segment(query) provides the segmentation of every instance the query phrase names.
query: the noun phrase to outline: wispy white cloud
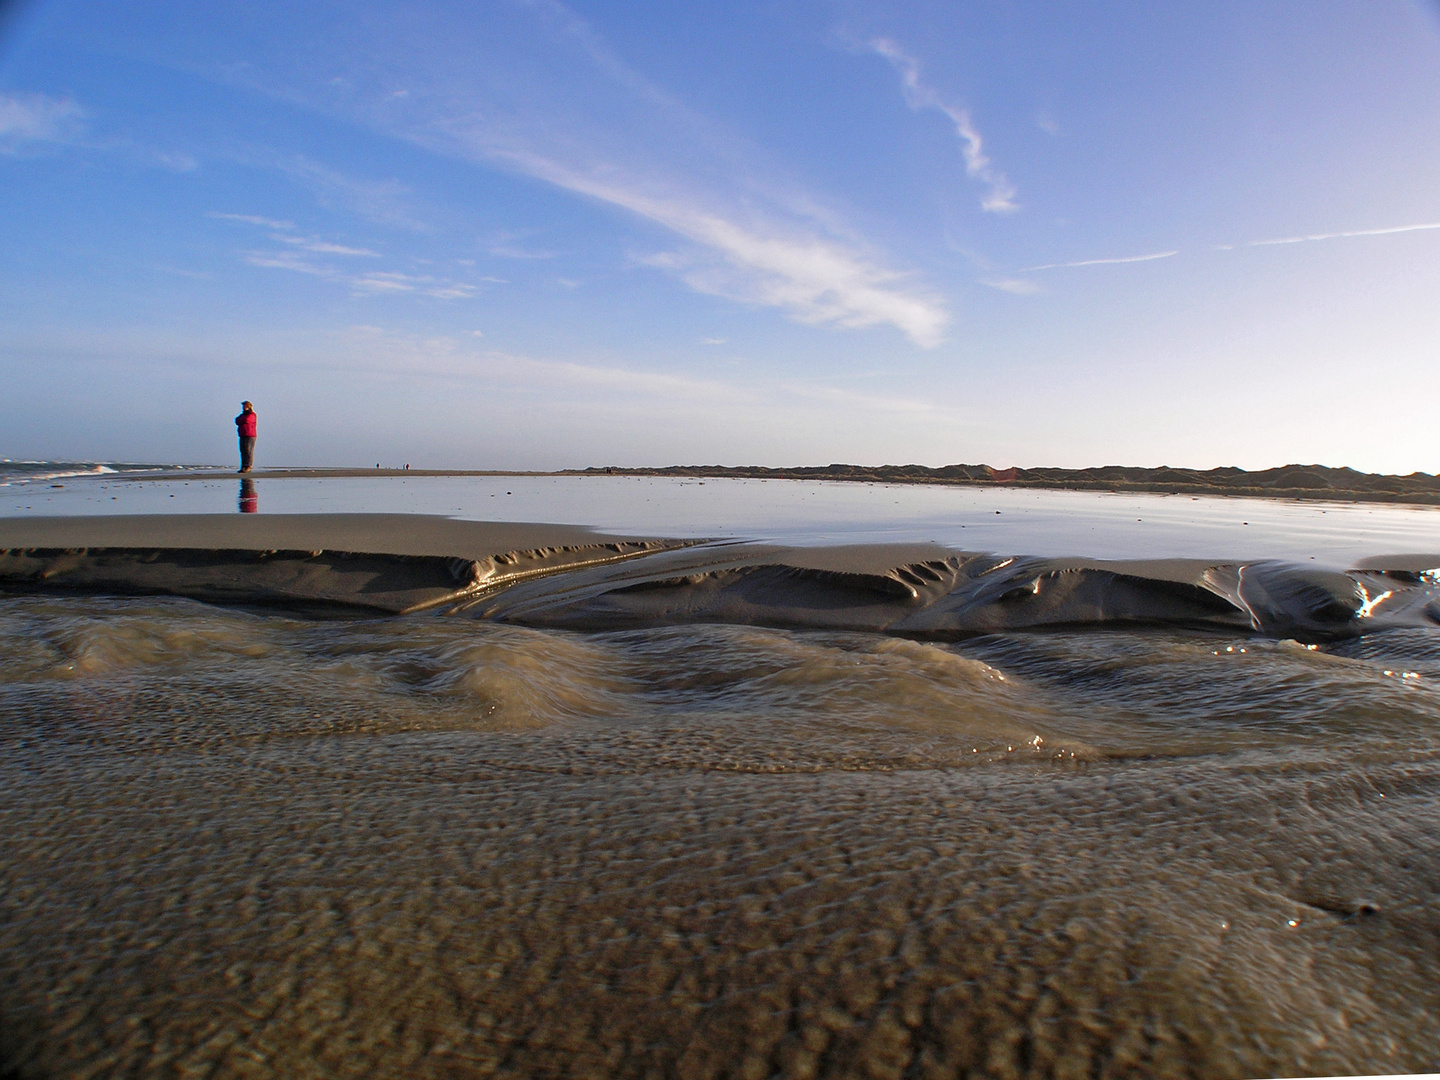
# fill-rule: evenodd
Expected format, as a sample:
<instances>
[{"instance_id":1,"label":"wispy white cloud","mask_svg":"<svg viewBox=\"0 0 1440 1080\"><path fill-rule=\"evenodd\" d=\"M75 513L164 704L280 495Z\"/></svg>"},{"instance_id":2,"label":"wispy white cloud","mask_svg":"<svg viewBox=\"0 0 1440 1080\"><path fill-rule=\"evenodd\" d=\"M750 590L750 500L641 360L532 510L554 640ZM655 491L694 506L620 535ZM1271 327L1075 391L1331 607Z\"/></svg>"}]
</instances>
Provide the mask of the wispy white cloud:
<instances>
[{"instance_id":1,"label":"wispy white cloud","mask_svg":"<svg viewBox=\"0 0 1440 1080\"><path fill-rule=\"evenodd\" d=\"M402 292L416 292L415 279L408 275L390 272L372 272L359 277L349 279L351 284L357 291L373 293Z\"/></svg>"},{"instance_id":2,"label":"wispy white cloud","mask_svg":"<svg viewBox=\"0 0 1440 1080\"><path fill-rule=\"evenodd\" d=\"M155 162L161 166L176 172L192 172L199 168L199 160L190 154L182 151L155 151L154 156Z\"/></svg>"},{"instance_id":3,"label":"wispy white cloud","mask_svg":"<svg viewBox=\"0 0 1440 1080\"><path fill-rule=\"evenodd\" d=\"M1043 291L1039 285L1029 280L1017 278L1002 278L998 279L983 279L978 282L988 287L1016 295L1034 295Z\"/></svg>"},{"instance_id":4,"label":"wispy white cloud","mask_svg":"<svg viewBox=\"0 0 1440 1080\"><path fill-rule=\"evenodd\" d=\"M0 154L14 156L30 153L45 145L68 147L86 151L120 155L143 167L158 167L180 173L195 172L201 163L193 154L179 150L157 148L124 135L97 133L92 128L90 114L72 98L56 98L41 94L0 94Z\"/></svg>"},{"instance_id":5,"label":"wispy white cloud","mask_svg":"<svg viewBox=\"0 0 1440 1080\"><path fill-rule=\"evenodd\" d=\"M86 114L76 102L67 98L55 98L40 94L2 94L0 98L0 151L13 153L26 143L72 143L83 135Z\"/></svg>"},{"instance_id":6,"label":"wispy white cloud","mask_svg":"<svg viewBox=\"0 0 1440 1080\"><path fill-rule=\"evenodd\" d=\"M665 269L696 290L775 309L802 323L840 328L894 327L922 347L938 344L950 319L943 298L868 241L761 152L706 121L624 63L578 15L556 0L527 0L456 21L442 47L406 22L381 36L363 21L334 26L342 72L314 73L282 47L273 62L234 75L255 87L324 110L442 154L515 172L634 216L685 241L681 262ZM360 186L305 158L269 162L330 201L421 228L406 191L397 184ZM510 258L550 256L548 246L496 237L493 254ZM404 98L393 97L396 86L410 91ZM977 169L989 166L971 154Z\"/></svg>"},{"instance_id":7,"label":"wispy white cloud","mask_svg":"<svg viewBox=\"0 0 1440 1080\"><path fill-rule=\"evenodd\" d=\"M335 276L331 269L314 263L288 251L272 252L251 251L244 253L245 262L250 265L263 268L283 269L315 276L330 278Z\"/></svg>"},{"instance_id":8,"label":"wispy white cloud","mask_svg":"<svg viewBox=\"0 0 1440 1080\"><path fill-rule=\"evenodd\" d=\"M546 248L530 246L523 242L526 234L513 232L496 235L490 241L487 249L490 255L502 258L521 260L543 260L555 258L557 253Z\"/></svg>"},{"instance_id":9,"label":"wispy white cloud","mask_svg":"<svg viewBox=\"0 0 1440 1080\"><path fill-rule=\"evenodd\" d=\"M390 271L375 271L354 275L336 271L331 268L316 268L299 260L292 264L282 258L270 261L250 259L253 265L269 266L309 273L317 273L326 279L347 284L357 295L418 294L444 300L470 299L478 293L478 285L425 275L413 275Z\"/></svg>"},{"instance_id":10,"label":"wispy white cloud","mask_svg":"<svg viewBox=\"0 0 1440 1080\"><path fill-rule=\"evenodd\" d=\"M347 285L358 295L413 293L447 300L471 298L479 291L479 285L431 275L413 275L400 272L378 270L355 274L313 259L308 255L378 258L381 254L372 250L334 243L315 236L299 236L286 232L272 233L271 240L291 246L288 250L251 250L243 253L246 264L260 268L288 270ZM209 216L269 229L289 230L294 228L293 223L252 215L213 212ZM480 280L486 283L504 283L503 278L485 277Z\"/></svg>"},{"instance_id":11,"label":"wispy white cloud","mask_svg":"<svg viewBox=\"0 0 1440 1080\"><path fill-rule=\"evenodd\" d=\"M984 150L981 136L973 123L968 110L945 101L936 91L921 80L920 63L891 39L877 37L868 43L870 49L888 61L900 76L905 102L913 110L933 109L940 112L950 120L958 136L967 174L985 184L989 189L981 201L982 209L989 212L1008 213L1019 209L1014 187L1003 173L996 169Z\"/></svg>"},{"instance_id":12,"label":"wispy white cloud","mask_svg":"<svg viewBox=\"0 0 1440 1080\"><path fill-rule=\"evenodd\" d=\"M1223 251L1262 247L1290 245L1345 238L1376 237L1427 231L1440 231L1440 221L1378 228L1317 233L1251 241L1235 244L1212 244L1212 250ZM1113 258L1103 258L1044 264L1022 268L1015 273L1025 273L1066 268L1149 262L1173 257L1181 252L1177 249L1141 255ZM1003 281L983 281L982 284L1015 292L1038 291L1019 287L1027 284L1021 279L1007 279Z\"/></svg>"},{"instance_id":13,"label":"wispy white cloud","mask_svg":"<svg viewBox=\"0 0 1440 1080\"><path fill-rule=\"evenodd\" d=\"M934 346L940 341L949 318L939 298L910 284L902 273L889 270L842 243L767 222L741 224L730 217L673 194L660 195L604 177L583 173L537 154L511 149L500 155L524 171L560 187L634 213L698 244L700 253L665 253L644 259L650 265L677 271L697 291L788 310L799 322L857 328L887 324L895 326L921 346Z\"/></svg>"},{"instance_id":14,"label":"wispy white cloud","mask_svg":"<svg viewBox=\"0 0 1440 1080\"><path fill-rule=\"evenodd\" d=\"M1212 244L1212 249L1218 251L1234 251L1238 249L1291 245L1345 238L1378 237L1426 231L1440 231L1440 222L1429 222L1377 228L1316 233L1251 241L1235 244ZM1092 259L1037 265L1022 268L1015 273L1026 273L1065 268L1149 262L1173 257L1181 252L1177 249L1147 254L1125 257ZM1008 287L1023 284L1023 279L1010 279L1004 283L997 281L984 281L983 284L1012 291L1035 291Z\"/></svg>"},{"instance_id":15,"label":"wispy white cloud","mask_svg":"<svg viewBox=\"0 0 1440 1080\"><path fill-rule=\"evenodd\" d=\"M1146 262L1169 258L1180 253L1179 249L1135 256L1091 259L1067 262L1043 264L1023 268L1016 272L1024 273L1054 269L1106 265L1113 265Z\"/></svg>"},{"instance_id":16,"label":"wispy white cloud","mask_svg":"<svg viewBox=\"0 0 1440 1080\"><path fill-rule=\"evenodd\" d=\"M272 163L280 172L312 191L323 205L340 207L375 223L420 232L427 232L429 227L415 216L409 190L396 180L372 180L353 177L301 156L278 159Z\"/></svg>"},{"instance_id":17,"label":"wispy white cloud","mask_svg":"<svg viewBox=\"0 0 1440 1080\"><path fill-rule=\"evenodd\" d=\"M477 291L476 287L465 283L451 282L447 284L434 285L419 289L424 294L441 300L456 300L473 298Z\"/></svg>"},{"instance_id":18,"label":"wispy white cloud","mask_svg":"<svg viewBox=\"0 0 1440 1080\"><path fill-rule=\"evenodd\" d=\"M479 285L428 275L414 275L393 271L373 271L357 274L314 260L294 250L262 251L243 252L244 261L253 267L282 270L304 274L347 286L357 295L406 294L422 295L444 300L470 299L478 293ZM497 282L501 279L487 278L485 282Z\"/></svg>"},{"instance_id":19,"label":"wispy white cloud","mask_svg":"<svg viewBox=\"0 0 1440 1080\"><path fill-rule=\"evenodd\" d=\"M379 253L369 249L357 248L325 241L317 237L306 237L278 234L271 238L277 241L295 246L303 250L316 253L358 257L379 257Z\"/></svg>"},{"instance_id":20,"label":"wispy white cloud","mask_svg":"<svg viewBox=\"0 0 1440 1080\"><path fill-rule=\"evenodd\" d=\"M205 216L216 219L230 220L275 230L289 230L295 227L294 223L260 216L223 212L210 212Z\"/></svg>"},{"instance_id":21,"label":"wispy white cloud","mask_svg":"<svg viewBox=\"0 0 1440 1080\"><path fill-rule=\"evenodd\" d=\"M1284 245L1344 238L1368 237L1392 235L1421 231L1440 230L1440 222L1388 227L1301 235L1281 238L1250 241L1245 246L1252 247Z\"/></svg>"},{"instance_id":22,"label":"wispy white cloud","mask_svg":"<svg viewBox=\"0 0 1440 1080\"><path fill-rule=\"evenodd\" d=\"M393 293L415 293L445 300L468 299L477 293L478 287L471 284L425 275L409 275L397 272L371 272L359 276L342 277L357 293L368 294Z\"/></svg>"}]
</instances>

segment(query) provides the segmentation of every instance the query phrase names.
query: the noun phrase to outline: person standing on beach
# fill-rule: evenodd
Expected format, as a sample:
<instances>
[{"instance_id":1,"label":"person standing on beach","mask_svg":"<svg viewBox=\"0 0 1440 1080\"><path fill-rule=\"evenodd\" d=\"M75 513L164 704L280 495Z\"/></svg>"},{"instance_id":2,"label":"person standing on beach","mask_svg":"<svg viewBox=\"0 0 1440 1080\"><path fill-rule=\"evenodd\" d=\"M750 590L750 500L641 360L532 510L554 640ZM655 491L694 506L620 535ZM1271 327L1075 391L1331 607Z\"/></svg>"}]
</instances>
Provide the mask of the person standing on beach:
<instances>
[{"instance_id":1,"label":"person standing on beach","mask_svg":"<svg viewBox=\"0 0 1440 1080\"><path fill-rule=\"evenodd\" d=\"M243 401L241 414L235 418L239 439L240 467L239 472L243 473L251 471L257 432L257 417L250 401Z\"/></svg>"}]
</instances>

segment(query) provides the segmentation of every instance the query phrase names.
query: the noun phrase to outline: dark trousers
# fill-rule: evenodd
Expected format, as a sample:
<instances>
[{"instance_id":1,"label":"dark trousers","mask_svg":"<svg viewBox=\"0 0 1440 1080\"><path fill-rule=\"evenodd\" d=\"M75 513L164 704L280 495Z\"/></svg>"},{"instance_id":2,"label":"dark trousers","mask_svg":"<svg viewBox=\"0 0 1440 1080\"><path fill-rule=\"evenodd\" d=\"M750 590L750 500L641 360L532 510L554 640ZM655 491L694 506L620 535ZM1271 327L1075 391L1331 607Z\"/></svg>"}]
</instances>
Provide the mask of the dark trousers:
<instances>
[{"instance_id":1,"label":"dark trousers","mask_svg":"<svg viewBox=\"0 0 1440 1080\"><path fill-rule=\"evenodd\" d=\"M249 470L252 466L256 437L252 436L248 437L240 436L239 441L240 464L242 470Z\"/></svg>"}]
</instances>

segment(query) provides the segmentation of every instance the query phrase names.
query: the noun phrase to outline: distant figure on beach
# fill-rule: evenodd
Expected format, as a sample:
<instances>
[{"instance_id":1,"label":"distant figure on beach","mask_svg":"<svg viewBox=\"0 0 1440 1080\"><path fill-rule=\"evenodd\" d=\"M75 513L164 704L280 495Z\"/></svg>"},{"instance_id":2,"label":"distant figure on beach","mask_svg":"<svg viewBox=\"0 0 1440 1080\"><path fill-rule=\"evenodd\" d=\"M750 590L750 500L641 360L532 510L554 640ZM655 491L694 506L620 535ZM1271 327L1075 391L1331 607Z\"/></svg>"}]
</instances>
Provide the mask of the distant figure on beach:
<instances>
[{"instance_id":1,"label":"distant figure on beach","mask_svg":"<svg viewBox=\"0 0 1440 1080\"><path fill-rule=\"evenodd\" d=\"M237 471L243 473L251 471L257 432L257 417L250 401L243 401L241 414L235 418L239 439L240 467Z\"/></svg>"}]
</instances>

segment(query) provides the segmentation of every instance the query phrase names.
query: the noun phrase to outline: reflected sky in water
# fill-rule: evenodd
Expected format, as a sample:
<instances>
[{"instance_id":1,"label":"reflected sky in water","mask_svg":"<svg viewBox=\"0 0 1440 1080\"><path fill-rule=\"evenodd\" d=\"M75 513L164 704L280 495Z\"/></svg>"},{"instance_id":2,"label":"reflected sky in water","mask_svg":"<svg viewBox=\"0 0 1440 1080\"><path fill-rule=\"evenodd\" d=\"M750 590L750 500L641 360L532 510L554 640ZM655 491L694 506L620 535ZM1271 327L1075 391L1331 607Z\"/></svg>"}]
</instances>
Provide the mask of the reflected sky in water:
<instances>
[{"instance_id":1,"label":"reflected sky in water","mask_svg":"<svg viewBox=\"0 0 1440 1080\"><path fill-rule=\"evenodd\" d=\"M268 478L240 481L231 478L149 481L82 478L56 488L33 485L10 488L0 498L0 516L172 513L419 513L480 520L574 523L609 531L672 536L732 537L809 544L933 541L961 549L1037 555L1082 555L1097 558L1275 558L1340 565L1374 554L1440 551L1440 508L1157 495L834 482L628 477L487 476L483 477Z\"/></svg>"}]
</instances>

